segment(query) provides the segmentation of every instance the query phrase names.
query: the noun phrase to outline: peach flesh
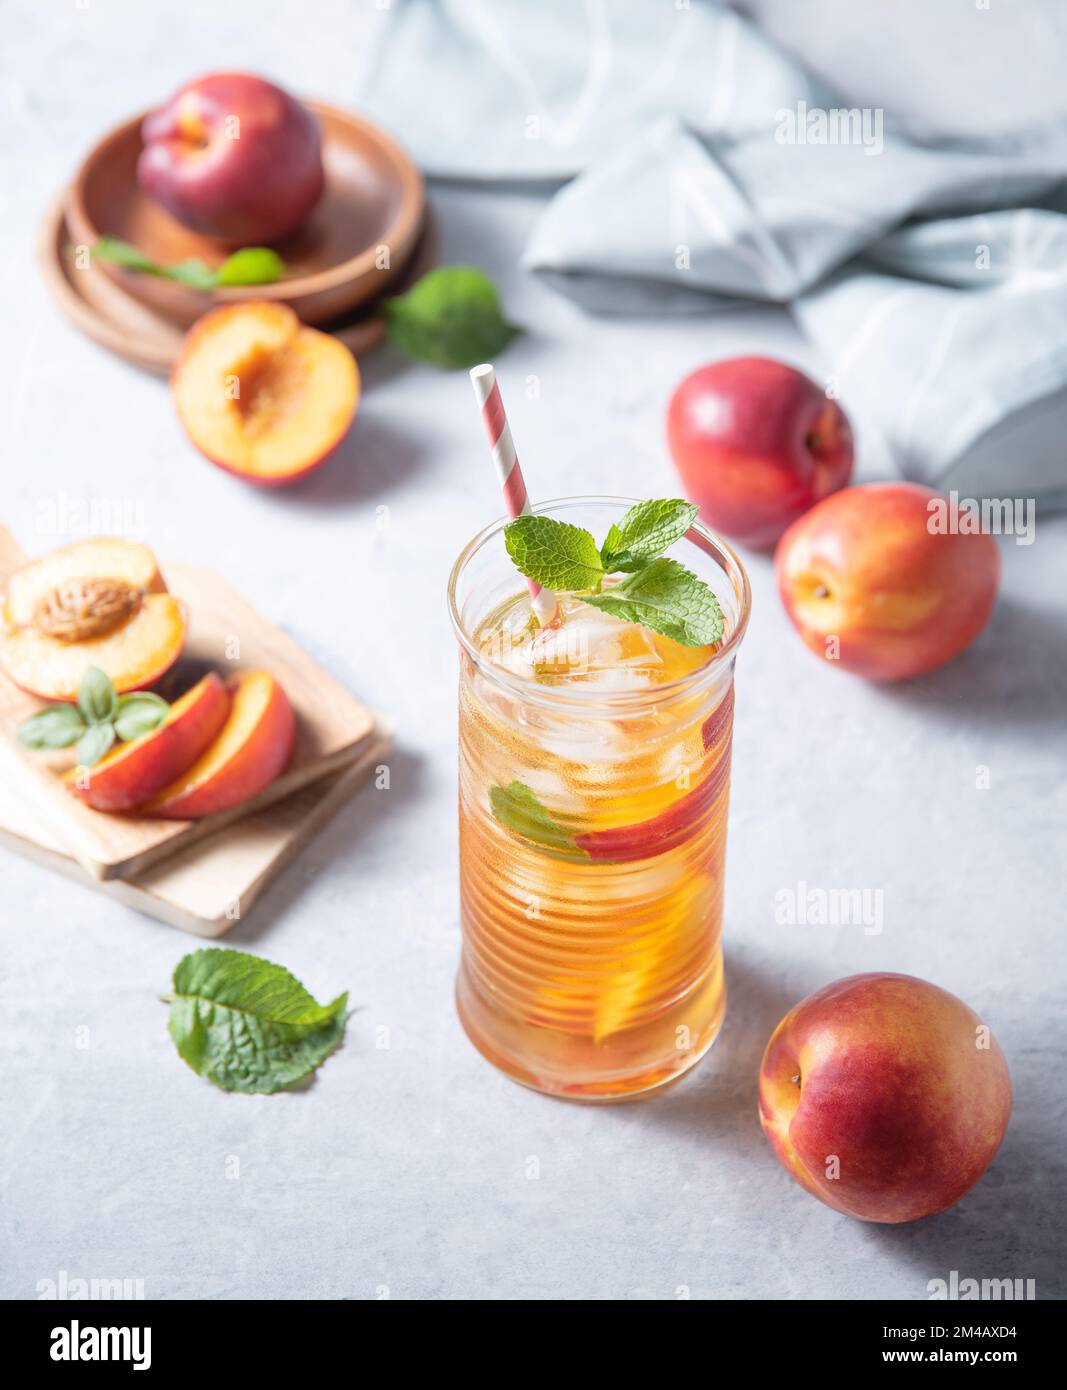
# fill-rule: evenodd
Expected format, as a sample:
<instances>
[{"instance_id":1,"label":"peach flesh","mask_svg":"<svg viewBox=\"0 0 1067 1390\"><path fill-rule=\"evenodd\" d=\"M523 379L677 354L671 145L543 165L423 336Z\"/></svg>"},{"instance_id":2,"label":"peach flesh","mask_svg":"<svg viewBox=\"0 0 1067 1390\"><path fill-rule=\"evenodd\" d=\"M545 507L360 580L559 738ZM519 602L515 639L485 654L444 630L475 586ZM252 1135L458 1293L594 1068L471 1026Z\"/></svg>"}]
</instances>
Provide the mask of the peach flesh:
<instances>
[{"instance_id":1,"label":"peach flesh","mask_svg":"<svg viewBox=\"0 0 1067 1390\"><path fill-rule=\"evenodd\" d=\"M295 719L289 700L279 684L267 671L242 672L227 684L233 699L227 721L199 759L153 798L138 808L142 815L173 819L197 819L226 810L259 794L283 771L291 756L295 734Z\"/></svg>"},{"instance_id":2,"label":"peach flesh","mask_svg":"<svg viewBox=\"0 0 1067 1390\"><path fill-rule=\"evenodd\" d=\"M293 311L284 305L258 302L220 308L204 316L189 332L171 380L178 414L192 442L211 462L256 484L271 486L290 484L325 462L347 433L358 403L361 382L355 359L345 346L330 336L302 326Z\"/></svg>"},{"instance_id":3,"label":"peach flesh","mask_svg":"<svg viewBox=\"0 0 1067 1390\"><path fill-rule=\"evenodd\" d=\"M218 675L211 672L172 705L163 723L154 730L116 748L90 769L74 768L65 778L70 789L90 806L99 811L117 812L128 810L147 800L167 786L197 759L217 736L229 713L231 696Z\"/></svg>"}]
</instances>

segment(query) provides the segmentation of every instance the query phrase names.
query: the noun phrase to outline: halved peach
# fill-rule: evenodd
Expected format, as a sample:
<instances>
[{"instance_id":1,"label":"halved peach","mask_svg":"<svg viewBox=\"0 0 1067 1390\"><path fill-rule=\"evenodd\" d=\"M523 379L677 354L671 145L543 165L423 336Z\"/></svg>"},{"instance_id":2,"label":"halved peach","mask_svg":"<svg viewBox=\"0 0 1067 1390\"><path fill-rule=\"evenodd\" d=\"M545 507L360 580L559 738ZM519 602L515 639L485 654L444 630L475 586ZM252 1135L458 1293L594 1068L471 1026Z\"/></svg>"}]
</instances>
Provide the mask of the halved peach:
<instances>
[{"instance_id":1,"label":"halved peach","mask_svg":"<svg viewBox=\"0 0 1067 1390\"><path fill-rule=\"evenodd\" d=\"M4 610L4 622L10 627L23 627L32 624L39 603L60 585L72 579L91 579L103 577L121 580L142 593L164 593L167 588L151 549L141 544L113 538L93 538L64 546L16 570L8 579Z\"/></svg>"},{"instance_id":2,"label":"halved peach","mask_svg":"<svg viewBox=\"0 0 1067 1390\"><path fill-rule=\"evenodd\" d=\"M90 769L76 768L67 773L64 780L73 792L94 809L112 812L128 810L158 793L194 763L219 734L230 712L231 694L219 676L212 671L174 703L156 729L118 746Z\"/></svg>"},{"instance_id":3,"label":"halved peach","mask_svg":"<svg viewBox=\"0 0 1067 1390\"><path fill-rule=\"evenodd\" d=\"M111 538L68 545L16 571L8 582L0 641L0 665L17 685L42 699L73 702L86 672L94 666L106 672L120 695L152 685L169 669L182 650L186 627L183 607L167 590L151 551L140 545Z\"/></svg>"},{"instance_id":4,"label":"halved peach","mask_svg":"<svg viewBox=\"0 0 1067 1390\"><path fill-rule=\"evenodd\" d=\"M220 732L195 763L168 786L136 809L141 815L173 819L197 819L226 810L253 797L266 788L286 766L291 755L295 736L295 718L288 698L279 683L266 671L243 672L226 683L233 699L228 717Z\"/></svg>"},{"instance_id":5,"label":"halved peach","mask_svg":"<svg viewBox=\"0 0 1067 1390\"><path fill-rule=\"evenodd\" d=\"M220 308L207 313L189 330L171 379L178 414L193 444L212 462L255 483L271 487L291 483L322 463L342 441L354 417L360 393L359 371L352 353L337 338L303 326L292 309L280 303L254 301Z\"/></svg>"}]
</instances>

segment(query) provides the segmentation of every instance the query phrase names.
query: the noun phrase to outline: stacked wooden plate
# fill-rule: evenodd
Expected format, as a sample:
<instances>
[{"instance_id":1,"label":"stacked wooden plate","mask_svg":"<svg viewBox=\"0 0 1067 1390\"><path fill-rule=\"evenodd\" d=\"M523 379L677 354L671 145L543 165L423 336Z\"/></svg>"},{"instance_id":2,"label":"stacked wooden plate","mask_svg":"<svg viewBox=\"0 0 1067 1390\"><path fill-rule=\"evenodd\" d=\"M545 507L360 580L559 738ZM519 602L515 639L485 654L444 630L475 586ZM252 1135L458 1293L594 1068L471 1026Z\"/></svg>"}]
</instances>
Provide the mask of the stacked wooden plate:
<instances>
[{"instance_id":1,"label":"stacked wooden plate","mask_svg":"<svg viewBox=\"0 0 1067 1390\"><path fill-rule=\"evenodd\" d=\"M418 171L400 147L375 125L353 114L319 103L307 102L321 124L326 191L306 226L277 247L289 271L277 284L199 293L177 282L91 261L86 253L103 233L121 238L164 265L195 257L214 267L226 257L224 247L183 227L139 188L135 174L143 115L127 122L105 137L88 155L70 188L56 201L41 227L38 258L49 289L64 314L89 337L126 360L161 374L171 370L188 324L216 305L250 299L277 300L291 305L303 321L335 334L358 356L378 344L385 328L375 305L385 291L396 294L433 264L432 228L427 227L424 184Z\"/></svg>"}]
</instances>

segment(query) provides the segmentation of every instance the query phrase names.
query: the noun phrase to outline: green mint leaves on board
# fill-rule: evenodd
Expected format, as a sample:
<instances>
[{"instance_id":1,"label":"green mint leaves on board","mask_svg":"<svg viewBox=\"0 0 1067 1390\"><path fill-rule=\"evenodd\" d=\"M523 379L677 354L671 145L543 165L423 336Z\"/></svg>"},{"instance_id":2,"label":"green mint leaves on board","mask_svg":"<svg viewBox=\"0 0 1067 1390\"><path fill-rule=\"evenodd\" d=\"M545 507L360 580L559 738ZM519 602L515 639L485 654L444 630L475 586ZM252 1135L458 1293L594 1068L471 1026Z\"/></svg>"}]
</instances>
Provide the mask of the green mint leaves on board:
<instances>
[{"instance_id":1,"label":"green mint leaves on board","mask_svg":"<svg viewBox=\"0 0 1067 1390\"><path fill-rule=\"evenodd\" d=\"M36 751L65 749L76 743L75 756L79 766L91 768L112 748L117 740L127 741L153 731L166 717L170 706L162 698L149 692L138 692L118 697L110 678L100 668L92 667L86 673L80 685L77 704L52 704L19 725L17 736L22 747Z\"/></svg>"},{"instance_id":2,"label":"green mint leaves on board","mask_svg":"<svg viewBox=\"0 0 1067 1390\"><path fill-rule=\"evenodd\" d=\"M505 546L518 571L549 589L570 591L584 602L625 621L639 623L687 647L709 645L722 639L725 621L717 598L708 585L679 562L663 557L662 552L684 536L696 518L698 508L678 498L636 503L610 531L599 549L592 535L583 529L544 515L528 514L515 519L504 528ZM625 578L605 587L605 577L621 573Z\"/></svg>"},{"instance_id":3,"label":"green mint leaves on board","mask_svg":"<svg viewBox=\"0 0 1067 1390\"><path fill-rule=\"evenodd\" d=\"M312 1073L342 1043L347 1019L347 992L323 1006L285 968L241 951L209 947L184 956L173 973L173 993L164 1001L170 1004L168 1029L181 1058L198 1074L225 1091L270 1094L294 1086Z\"/></svg>"},{"instance_id":4,"label":"green mint leaves on board","mask_svg":"<svg viewBox=\"0 0 1067 1390\"><path fill-rule=\"evenodd\" d=\"M251 286L272 283L280 279L286 271L285 264L275 251L264 247L247 247L234 252L216 269L197 259L190 259L168 266L155 262L132 244L111 236L101 236L92 248L92 259L117 265L123 268L173 280L197 291L206 293L223 286Z\"/></svg>"},{"instance_id":5,"label":"green mint leaves on board","mask_svg":"<svg viewBox=\"0 0 1067 1390\"><path fill-rule=\"evenodd\" d=\"M382 309L388 338L404 355L448 369L468 368L498 355L521 330L504 318L495 286L482 272L472 267L454 266L432 269L404 294L385 300Z\"/></svg>"}]
</instances>

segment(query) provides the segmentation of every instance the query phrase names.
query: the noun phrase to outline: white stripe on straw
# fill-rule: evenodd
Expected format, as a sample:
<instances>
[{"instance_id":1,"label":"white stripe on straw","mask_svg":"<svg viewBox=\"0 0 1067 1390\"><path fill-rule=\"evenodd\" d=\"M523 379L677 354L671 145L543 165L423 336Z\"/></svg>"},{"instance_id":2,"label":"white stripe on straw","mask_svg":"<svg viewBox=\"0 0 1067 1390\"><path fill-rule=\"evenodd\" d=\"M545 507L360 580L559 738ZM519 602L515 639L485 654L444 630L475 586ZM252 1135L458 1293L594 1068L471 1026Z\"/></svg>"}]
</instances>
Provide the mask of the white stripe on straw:
<instances>
[{"instance_id":1,"label":"white stripe on straw","mask_svg":"<svg viewBox=\"0 0 1067 1390\"><path fill-rule=\"evenodd\" d=\"M470 378L486 429L492 456L504 498L507 513L512 519L532 511L492 364L482 364L470 369ZM533 609L542 626L548 624L555 616L558 608L556 595L533 580L527 579Z\"/></svg>"}]
</instances>

